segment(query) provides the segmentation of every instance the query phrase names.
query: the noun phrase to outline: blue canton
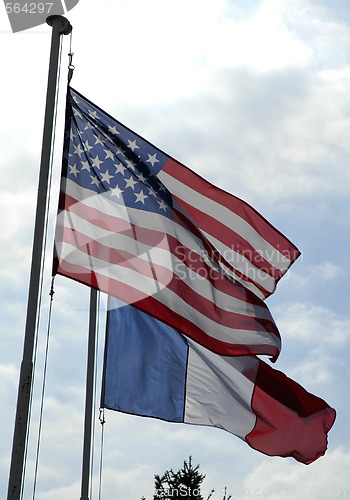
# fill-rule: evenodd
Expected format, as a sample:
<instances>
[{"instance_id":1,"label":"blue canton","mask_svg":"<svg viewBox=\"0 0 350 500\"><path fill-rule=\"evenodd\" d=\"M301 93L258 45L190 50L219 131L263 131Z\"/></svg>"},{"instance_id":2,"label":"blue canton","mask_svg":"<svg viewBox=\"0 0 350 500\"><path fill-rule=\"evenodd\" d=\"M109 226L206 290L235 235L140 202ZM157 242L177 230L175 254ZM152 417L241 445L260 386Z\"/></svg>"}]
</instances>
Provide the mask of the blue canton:
<instances>
[{"instance_id":1,"label":"blue canton","mask_svg":"<svg viewBox=\"0 0 350 500\"><path fill-rule=\"evenodd\" d=\"M66 177L84 188L106 197L115 202L126 206L160 214L172 218L172 196L162 183L157 179L156 174L162 169L168 158L165 154L85 99L70 88L67 109L67 118L70 122L70 137L66 139L64 155L66 170Z\"/></svg>"}]
</instances>

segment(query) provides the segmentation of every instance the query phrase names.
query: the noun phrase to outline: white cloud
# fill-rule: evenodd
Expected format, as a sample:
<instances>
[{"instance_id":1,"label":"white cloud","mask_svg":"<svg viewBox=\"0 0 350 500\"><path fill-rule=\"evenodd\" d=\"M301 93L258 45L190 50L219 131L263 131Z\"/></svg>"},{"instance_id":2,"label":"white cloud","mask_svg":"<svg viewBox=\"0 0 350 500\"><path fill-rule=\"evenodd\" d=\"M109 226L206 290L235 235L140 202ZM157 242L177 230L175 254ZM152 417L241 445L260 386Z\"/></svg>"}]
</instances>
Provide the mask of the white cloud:
<instances>
[{"instance_id":1,"label":"white cloud","mask_svg":"<svg viewBox=\"0 0 350 500\"><path fill-rule=\"evenodd\" d=\"M6 401L11 392L15 391L17 388L18 369L12 364L6 363L8 364L0 364L0 378L2 382L0 389L0 392L2 396L2 401Z\"/></svg>"},{"instance_id":2,"label":"white cloud","mask_svg":"<svg viewBox=\"0 0 350 500\"><path fill-rule=\"evenodd\" d=\"M331 406L336 405L344 412L344 406L341 395L344 388L344 384L348 377L346 350L348 349L350 334L350 318L334 311L324 306L311 303L294 302L294 303L281 304L277 306L274 316L282 338L282 352L275 368L283 371L288 376L295 380L309 391L326 400Z\"/></svg>"},{"instance_id":3,"label":"white cloud","mask_svg":"<svg viewBox=\"0 0 350 500\"><path fill-rule=\"evenodd\" d=\"M256 205L269 206L276 211L292 211L296 204L313 202L315 209L323 205L325 211L335 189L339 197L348 195L350 183L347 159L350 151L347 131L350 125L350 117L347 111L348 94L347 85L327 81L316 73L293 66L262 73L247 67L222 69L211 75L209 81L190 99L181 98L176 103L154 106L144 105L126 109L124 105L122 116L129 115L127 124L173 156L221 186ZM116 114L111 106L111 113Z\"/></svg>"},{"instance_id":4,"label":"white cloud","mask_svg":"<svg viewBox=\"0 0 350 500\"><path fill-rule=\"evenodd\" d=\"M302 38L304 42L312 51L313 55L310 63L321 68L325 66L335 68L343 67L349 64L348 53L346 48L349 42L349 32L346 20L346 15L341 15L342 7L338 2L337 6L329 4L327 6L322 5L322 1L288 0L285 4L284 14L286 21L290 26L297 38ZM336 14L335 18L332 13Z\"/></svg>"},{"instance_id":5,"label":"white cloud","mask_svg":"<svg viewBox=\"0 0 350 500\"><path fill-rule=\"evenodd\" d=\"M337 279L344 274L344 270L338 265L336 265L329 261L325 261L311 268L312 274L319 280L328 282Z\"/></svg>"},{"instance_id":6,"label":"white cloud","mask_svg":"<svg viewBox=\"0 0 350 500\"><path fill-rule=\"evenodd\" d=\"M327 349L339 349L344 347L350 335L350 319L342 316L323 306L295 302L297 303L280 305L277 309L278 323L285 337L289 337L305 344L312 343L327 345Z\"/></svg>"},{"instance_id":7,"label":"white cloud","mask_svg":"<svg viewBox=\"0 0 350 500\"><path fill-rule=\"evenodd\" d=\"M304 64L311 55L311 50L290 31L283 19L283 3L267 0L258 5L252 17L240 21L233 17L228 17L228 12L233 16L229 1L214 2L195 0L189 2L182 0L175 4L171 4L156 0L146 3L139 0L131 3L120 2L119 19L133 18L132 28L128 23L117 22L113 17L105 18L106 10L101 9L96 12L95 22L103 22L106 31L116 32L115 43L117 52L111 59L108 69L112 75L105 83L104 88L112 99L116 87L124 99L136 104L148 102L163 102L197 94L212 72L220 69L244 65L263 71L295 64ZM99 47L90 40L83 39L88 48L86 55L80 54L75 57L80 65L88 68L90 59L99 57ZM78 30L73 34L76 46L82 43L81 34ZM73 26L75 19L79 14L79 5L71 14ZM91 89L97 84L91 80L84 85ZM121 40L126 41L125 50L117 50L122 48Z\"/></svg>"},{"instance_id":8,"label":"white cloud","mask_svg":"<svg viewBox=\"0 0 350 500\"><path fill-rule=\"evenodd\" d=\"M295 291L299 292L308 290L310 297L313 289L331 285L343 283L347 278L347 269L330 261L323 261L318 264L308 264L303 262L303 253L298 261L297 272L292 267L279 284L279 289L283 288L285 290L291 292Z\"/></svg>"},{"instance_id":9,"label":"white cloud","mask_svg":"<svg viewBox=\"0 0 350 500\"><path fill-rule=\"evenodd\" d=\"M310 500L325 500L338 497L347 498L349 494L349 489L348 472L350 464L350 453L342 448L326 451L327 459L323 458L308 466L287 462L271 460L265 460L250 473L245 477L243 491L240 495L250 498L265 498L263 500L279 498L293 498L298 499L310 498Z\"/></svg>"}]
</instances>

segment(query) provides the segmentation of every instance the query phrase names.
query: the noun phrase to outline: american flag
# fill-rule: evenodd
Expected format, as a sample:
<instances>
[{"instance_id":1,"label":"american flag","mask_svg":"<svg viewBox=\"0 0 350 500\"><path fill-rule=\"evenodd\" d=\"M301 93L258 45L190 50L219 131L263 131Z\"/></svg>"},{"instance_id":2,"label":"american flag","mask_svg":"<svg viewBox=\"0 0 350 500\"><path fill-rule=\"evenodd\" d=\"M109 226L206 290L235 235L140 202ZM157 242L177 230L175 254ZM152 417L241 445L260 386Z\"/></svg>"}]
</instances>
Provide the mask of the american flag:
<instances>
[{"instance_id":1,"label":"american flag","mask_svg":"<svg viewBox=\"0 0 350 500\"><path fill-rule=\"evenodd\" d=\"M280 350L279 332L263 299L273 292L278 281L299 255L298 249L248 204L214 186L117 121L70 87L67 94L65 141L62 166L61 188L55 240L54 272L66 276L117 297L168 324L204 346L221 355L267 354L276 360Z\"/></svg>"}]
</instances>

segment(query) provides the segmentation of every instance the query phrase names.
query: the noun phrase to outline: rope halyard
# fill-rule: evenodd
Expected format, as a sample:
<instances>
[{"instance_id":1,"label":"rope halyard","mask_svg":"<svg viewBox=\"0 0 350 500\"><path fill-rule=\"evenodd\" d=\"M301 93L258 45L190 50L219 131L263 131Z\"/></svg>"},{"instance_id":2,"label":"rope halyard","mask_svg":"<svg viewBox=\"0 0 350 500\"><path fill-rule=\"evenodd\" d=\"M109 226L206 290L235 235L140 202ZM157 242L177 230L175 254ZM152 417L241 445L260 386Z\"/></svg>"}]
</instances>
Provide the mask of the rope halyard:
<instances>
[{"instance_id":1,"label":"rope halyard","mask_svg":"<svg viewBox=\"0 0 350 500\"><path fill-rule=\"evenodd\" d=\"M101 424L101 437L100 454L99 475L99 483L98 496L98 500L101 500L102 490L102 480L103 460L104 436L104 424L106 423L105 416L105 409L100 407L99 420Z\"/></svg>"},{"instance_id":2,"label":"rope halyard","mask_svg":"<svg viewBox=\"0 0 350 500\"><path fill-rule=\"evenodd\" d=\"M40 447L42 426L43 416L44 402L46 382L47 366L51 325L52 312L54 293L54 281L55 277L52 277L49 295L50 296L50 300L48 318L46 340L45 352L43 374L43 379L41 393L41 398L39 418L39 423L37 443L35 465L34 475L33 490L33 500L35 499L37 481Z\"/></svg>"},{"instance_id":3,"label":"rope halyard","mask_svg":"<svg viewBox=\"0 0 350 500\"><path fill-rule=\"evenodd\" d=\"M72 51L72 30L70 34L70 50L68 54L69 58L68 70L68 84L70 84L73 74L75 67L72 63L73 58L74 54Z\"/></svg>"}]
</instances>

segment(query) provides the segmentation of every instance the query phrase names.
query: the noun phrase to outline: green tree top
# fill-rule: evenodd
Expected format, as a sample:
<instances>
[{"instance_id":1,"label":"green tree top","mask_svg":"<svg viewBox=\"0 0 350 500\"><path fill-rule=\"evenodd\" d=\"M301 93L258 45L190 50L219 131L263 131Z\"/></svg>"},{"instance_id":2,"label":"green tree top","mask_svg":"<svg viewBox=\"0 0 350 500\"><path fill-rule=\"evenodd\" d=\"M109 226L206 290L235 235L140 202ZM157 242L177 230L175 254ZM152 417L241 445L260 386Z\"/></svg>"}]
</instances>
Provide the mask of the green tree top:
<instances>
[{"instance_id":1,"label":"green tree top","mask_svg":"<svg viewBox=\"0 0 350 500\"><path fill-rule=\"evenodd\" d=\"M201 485L206 476L199 472L199 465L193 468L192 459L190 455L188 461L184 460L183 467L176 472L172 469L166 470L162 476L158 475L154 475L155 483L154 485L155 489L153 500L204 500L201 494ZM227 496L227 490L225 486L223 500L231 500L231 495ZM214 492L213 488L206 500L210 500ZM141 500L146 500L146 498L142 496Z\"/></svg>"},{"instance_id":2,"label":"green tree top","mask_svg":"<svg viewBox=\"0 0 350 500\"><path fill-rule=\"evenodd\" d=\"M199 473L199 465L193 467L192 462L192 458L190 455L188 462L185 460L182 468L175 472L171 469L166 471L162 476L155 475L155 493L152 500L173 500L177 498L184 500L203 500L203 496L201 494L201 484L205 478L204 474Z\"/></svg>"}]
</instances>

